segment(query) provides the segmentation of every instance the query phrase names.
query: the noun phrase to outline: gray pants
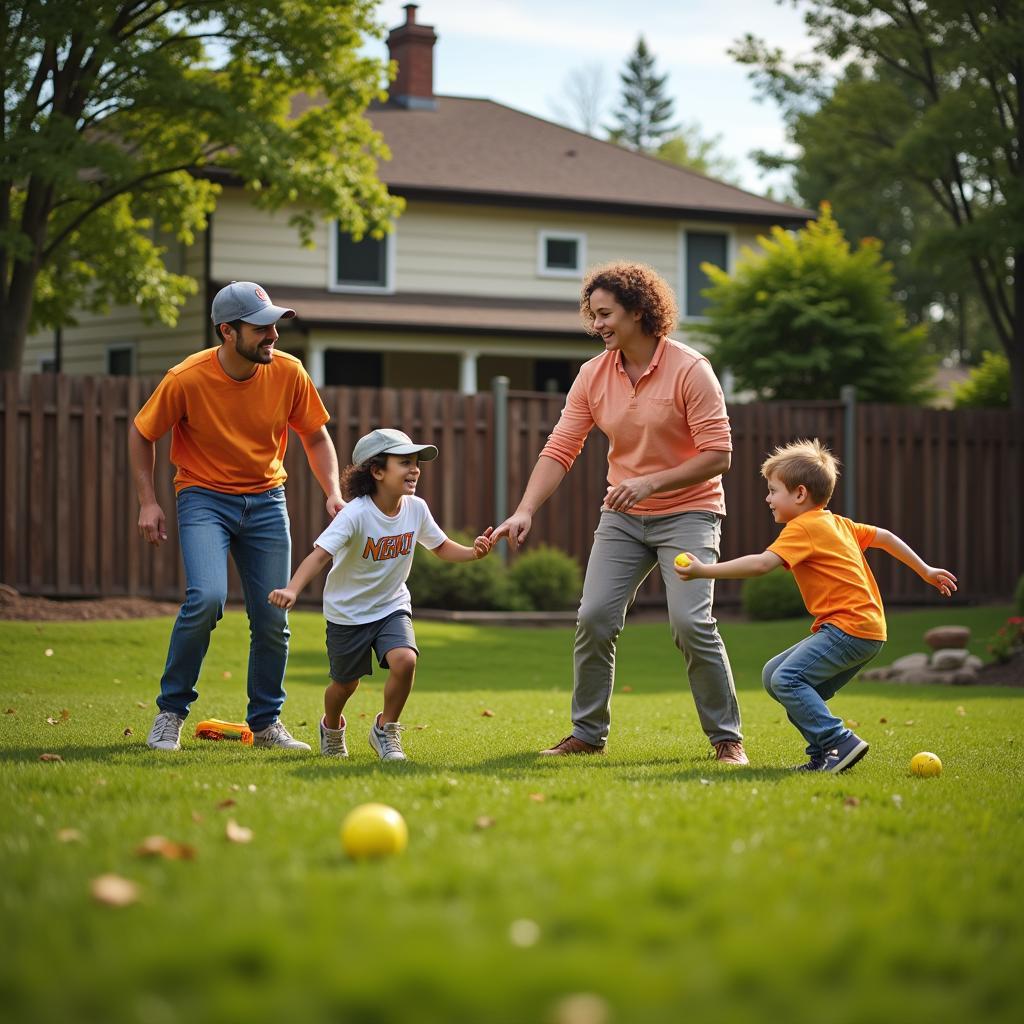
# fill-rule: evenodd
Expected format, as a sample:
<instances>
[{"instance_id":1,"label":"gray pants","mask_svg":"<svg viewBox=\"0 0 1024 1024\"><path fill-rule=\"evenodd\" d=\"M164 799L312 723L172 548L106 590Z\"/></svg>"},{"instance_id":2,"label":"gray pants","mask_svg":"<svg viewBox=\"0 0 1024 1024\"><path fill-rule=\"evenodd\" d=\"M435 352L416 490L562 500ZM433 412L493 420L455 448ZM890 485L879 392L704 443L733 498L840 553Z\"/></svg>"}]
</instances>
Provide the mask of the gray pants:
<instances>
[{"instance_id":1,"label":"gray pants","mask_svg":"<svg viewBox=\"0 0 1024 1024\"><path fill-rule=\"evenodd\" d=\"M713 580L680 581L673 571L674 555L689 550L705 563L718 561L722 518L710 512L686 512L660 516L635 516L603 509L587 567L574 647L573 735L590 744L603 745L608 737L617 639L637 590L657 563L664 581L672 634L686 661L690 687L702 727L712 744L725 740L741 740L740 715L728 656L712 614Z\"/></svg>"}]
</instances>

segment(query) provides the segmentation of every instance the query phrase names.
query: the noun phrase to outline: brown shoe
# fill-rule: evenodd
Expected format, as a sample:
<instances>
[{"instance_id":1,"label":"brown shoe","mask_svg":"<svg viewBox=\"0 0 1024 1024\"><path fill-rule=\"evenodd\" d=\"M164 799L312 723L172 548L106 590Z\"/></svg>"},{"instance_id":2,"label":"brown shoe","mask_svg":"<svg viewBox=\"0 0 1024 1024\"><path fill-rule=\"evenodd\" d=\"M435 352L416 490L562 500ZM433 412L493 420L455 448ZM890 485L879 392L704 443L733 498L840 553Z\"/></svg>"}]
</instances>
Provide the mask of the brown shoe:
<instances>
[{"instance_id":1,"label":"brown shoe","mask_svg":"<svg viewBox=\"0 0 1024 1024\"><path fill-rule=\"evenodd\" d=\"M605 753L604 745L592 745L569 734L553 747L540 751L542 756L560 756L576 754L601 755Z\"/></svg>"},{"instance_id":2,"label":"brown shoe","mask_svg":"<svg viewBox=\"0 0 1024 1024\"><path fill-rule=\"evenodd\" d=\"M714 744L715 758L718 762L731 765L744 766L749 765L749 761L745 753L742 742L725 740Z\"/></svg>"}]
</instances>

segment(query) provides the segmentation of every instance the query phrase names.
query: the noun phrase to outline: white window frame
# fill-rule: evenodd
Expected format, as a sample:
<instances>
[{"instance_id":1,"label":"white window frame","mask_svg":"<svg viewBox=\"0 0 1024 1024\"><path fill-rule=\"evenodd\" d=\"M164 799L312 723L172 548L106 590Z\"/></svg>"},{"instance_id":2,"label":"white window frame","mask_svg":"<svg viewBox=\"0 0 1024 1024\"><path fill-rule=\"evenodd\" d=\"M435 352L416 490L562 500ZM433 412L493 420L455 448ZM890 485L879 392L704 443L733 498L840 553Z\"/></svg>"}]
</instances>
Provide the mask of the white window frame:
<instances>
[{"instance_id":1,"label":"white window frame","mask_svg":"<svg viewBox=\"0 0 1024 1024\"><path fill-rule=\"evenodd\" d=\"M687 233L716 234L726 237L726 272L731 273L736 265L737 253L737 241L736 228L729 226L720 227L712 222L706 223L685 223L679 227L680 244L679 286L677 292L681 299L680 322L707 323L709 318L701 315L692 315L688 313L689 299L687 288L688 277L687 272L688 264Z\"/></svg>"},{"instance_id":2,"label":"white window frame","mask_svg":"<svg viewBox=\"0 0 1024 1024\"><path fill-rule=\"evenodd\" d=\"M337 279L337 270L338 248L337 244L338 226L337 221L329 221L329 238L328 291L338 293L369 294L393 294L395 290L396 230L393 223L391 230L382 241L385 245L385 283L381 285L339 283Z\"/></svg>"},{"instance_id":3,"label":"white window frame","mask_svg":"<svg viewBox=\"0 0 1024 1024\"><path fill-rule=\"evenodd\" d=\"M581 279L587 262L586 248L587 242L587 237L585 233L568 231L541 229L538 233L537 264L537 275L541 277ZM547 267L546 263L547 251L547 244L548 240L569 241L577 242L577 268L573 269Z\"/></svg>"},{"instance_id":4,"label":"white window frame","mask_svg":"<svg viewBox=\"0 0 1024 1024\"><path fill-rule=\"evenodd\" d=\"M130 369L129 376L137 376L137 342L121 342L109 344L105 347L104 358L104 374L109 376L110 370L110 354L114 352L121 352L126 351L130 353Z\"/></svg>"}]
</instances>

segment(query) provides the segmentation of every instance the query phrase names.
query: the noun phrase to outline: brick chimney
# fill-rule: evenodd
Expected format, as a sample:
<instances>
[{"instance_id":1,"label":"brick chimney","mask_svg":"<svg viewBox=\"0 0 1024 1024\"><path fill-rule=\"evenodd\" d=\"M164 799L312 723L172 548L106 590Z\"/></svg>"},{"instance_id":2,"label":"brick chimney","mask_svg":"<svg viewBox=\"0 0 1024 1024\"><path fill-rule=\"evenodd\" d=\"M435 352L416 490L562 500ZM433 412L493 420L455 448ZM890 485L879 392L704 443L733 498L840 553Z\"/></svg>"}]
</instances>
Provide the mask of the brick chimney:
<instances>
[{"instance_id":1,"label":"brick chimney","mask_svg":"<svg viewBox=\"0 0 1024 1024\"><path fill-rule=\"evenodd\" d=\"M397 77L389 91L389 102L411 109L433 110L437 108L433 87L433 50L437 37L432 27L416 23L415 17L418 4L405 4L406 23L390 31L387 40L390 58L398 64Z\"/></svg>"}]
</instances>

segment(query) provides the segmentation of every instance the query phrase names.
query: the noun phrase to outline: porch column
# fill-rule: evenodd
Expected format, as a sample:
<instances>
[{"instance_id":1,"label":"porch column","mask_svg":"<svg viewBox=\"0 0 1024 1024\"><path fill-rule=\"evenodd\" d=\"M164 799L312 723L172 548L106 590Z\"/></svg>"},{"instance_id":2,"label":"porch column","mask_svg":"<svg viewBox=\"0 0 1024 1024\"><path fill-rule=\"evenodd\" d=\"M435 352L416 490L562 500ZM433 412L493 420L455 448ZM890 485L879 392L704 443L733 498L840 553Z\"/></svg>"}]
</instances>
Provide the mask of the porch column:
<instances>
[{"instance_id":1,"label":"porch column","mask_svg":"<svg viewBox=\"0 0 1024 1024\"><path fill-rule=\"evenodd\" d=\"M460 356L460 376L459 391L464 394L476 394L478 389L477 384L477 362L479 353L475 350L465 350Z\"/></svg>"},{"instance_id":2,"label":"porch column","mask_svg":"<svg viewBox=\"0 0 1024 1024\"><path fill-rule=\"evenodd\" d=\"M323 342L317 342L310 339L307 344L307 352L305 364L305 368L315 387L323 387L325 376L325 361L324 357L325 349Z\"/></svg>"}]
</instances>

